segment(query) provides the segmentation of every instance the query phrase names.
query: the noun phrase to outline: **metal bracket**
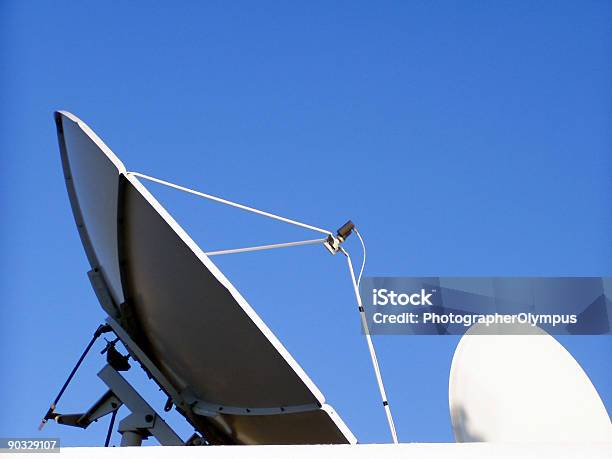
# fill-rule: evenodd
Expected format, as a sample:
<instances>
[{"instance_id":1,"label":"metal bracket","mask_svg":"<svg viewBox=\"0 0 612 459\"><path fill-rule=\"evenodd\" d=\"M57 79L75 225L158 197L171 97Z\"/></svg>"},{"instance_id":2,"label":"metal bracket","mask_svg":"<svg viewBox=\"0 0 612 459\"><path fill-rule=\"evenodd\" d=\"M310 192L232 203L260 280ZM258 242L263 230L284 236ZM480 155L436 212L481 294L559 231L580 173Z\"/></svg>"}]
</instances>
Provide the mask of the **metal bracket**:
<instances>
[{"instance_id":1,"label":"metal bracket","mask_svg":"<svg viewBox=\"0 0 612 459\"><path fill-rule=\"evenodd\" d=\"M75 414L56 414L54 420L59 424L67 425L75 427L79 427L84 429L88 427L91 423L108 414L119 409L123 403L116 396L113 392L109 390L96 402L92 406L87 412Z\"/></svg>"},{"instance_id":2,"label":"metal bracket","mask_svg":"<svg viewBox=\"0 0 612 459\"><path fill-rule=\"evenodd\" d=\"M156 412L117 371L108 364L97 375L107 385L112 392L131 412L119 425L118 431L122 434L121 446L140 446L143 439L153 436L164 446L181 446L185 444L181 439Z\"/></svg>"},{"instance_id":3,"label":"metal bracket","mask_svg":"<svg viewBox=\"0 0 612 459\"><path fill-rule=\"evenodd\" d=\"M341 227L337 231L336 235L329 234L327 238L324 243L325 248L333 255L334 255L340 251L340 247L343 242L349 237L352 232L355 226L350 219Z\"/></svg>"}]
</instances>

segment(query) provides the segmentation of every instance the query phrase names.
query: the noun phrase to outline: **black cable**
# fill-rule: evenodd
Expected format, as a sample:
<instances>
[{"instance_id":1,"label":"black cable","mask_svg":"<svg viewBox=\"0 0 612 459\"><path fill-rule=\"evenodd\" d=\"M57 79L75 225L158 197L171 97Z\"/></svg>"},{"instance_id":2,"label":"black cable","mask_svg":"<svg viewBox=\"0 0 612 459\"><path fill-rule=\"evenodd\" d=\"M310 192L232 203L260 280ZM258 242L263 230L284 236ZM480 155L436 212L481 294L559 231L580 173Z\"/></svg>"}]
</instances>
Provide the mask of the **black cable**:
<instances>
[{"instance_id":1,"label":"black cable","mask_svg":"<svg viewBox=\"0 0 612 459\"><path fill-rule=\"evenodd\" d=\"M113 428L118 410L119 409L115 409L112 413L108 430L104 446L107 447L109 446L111 437L112 436Z\"/></svg>"}]
</instances>

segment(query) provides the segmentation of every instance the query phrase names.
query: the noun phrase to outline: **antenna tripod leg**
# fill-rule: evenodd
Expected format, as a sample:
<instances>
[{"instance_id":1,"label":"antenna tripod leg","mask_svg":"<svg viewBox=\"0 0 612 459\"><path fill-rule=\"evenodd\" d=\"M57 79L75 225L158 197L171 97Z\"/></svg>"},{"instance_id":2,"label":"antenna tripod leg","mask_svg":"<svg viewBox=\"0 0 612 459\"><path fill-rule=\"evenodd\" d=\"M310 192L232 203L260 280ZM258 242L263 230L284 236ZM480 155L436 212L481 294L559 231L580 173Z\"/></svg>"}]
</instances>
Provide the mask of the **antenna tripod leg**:
<instances>
[{"instance_id":1,"label":"antenna tripod leg","mask_svg":"<svg viewBox=\"0 0 612 459\"><path fill-rule=\"evenodd\" d=\"M105 441L105 445L103 446L107 447L109 446L112 434L115 421L117 415L118 409L117 409L112 412L112 413L107 434Z\"/></svg>"},{"instance_id":2,"label":"antenna tripod leg","mask_svg":"<svg viewBox=\"0 0 612 459\"><path fill-rule=\"evenodd\" d=\"M53 419L54 415L54 411L59 401L75 375L78 369L96 341L102 334L112 331L112 328L107 324L100 324L96 330L92 338L88 344L60 390L41 422L37 430L41 430L49 419Z\"/></svg>"}]
</instances>

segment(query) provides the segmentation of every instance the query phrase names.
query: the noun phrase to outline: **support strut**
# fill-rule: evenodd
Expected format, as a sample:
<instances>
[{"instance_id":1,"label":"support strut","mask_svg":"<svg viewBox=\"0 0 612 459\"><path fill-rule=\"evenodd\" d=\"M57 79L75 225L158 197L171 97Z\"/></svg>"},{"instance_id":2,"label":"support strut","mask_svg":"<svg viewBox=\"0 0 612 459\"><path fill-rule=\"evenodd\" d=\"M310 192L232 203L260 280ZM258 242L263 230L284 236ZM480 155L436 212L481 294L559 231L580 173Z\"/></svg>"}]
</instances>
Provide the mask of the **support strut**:
<instances>
[{"instance_id":1,"label":"support strut","mask_svg":"<svg viewBox=\"0 0 612 459\"><path fill-rule=\"evenodd\" d=\"M78 370L84 359L98 338L103 334L112 331L112 328L107 323L99 325L90 341L74 367L45 415L41 421L38 430L42 430L47 422L49 420L55 418L55 409L59 401Z\"/></svg>"}]
</instances>

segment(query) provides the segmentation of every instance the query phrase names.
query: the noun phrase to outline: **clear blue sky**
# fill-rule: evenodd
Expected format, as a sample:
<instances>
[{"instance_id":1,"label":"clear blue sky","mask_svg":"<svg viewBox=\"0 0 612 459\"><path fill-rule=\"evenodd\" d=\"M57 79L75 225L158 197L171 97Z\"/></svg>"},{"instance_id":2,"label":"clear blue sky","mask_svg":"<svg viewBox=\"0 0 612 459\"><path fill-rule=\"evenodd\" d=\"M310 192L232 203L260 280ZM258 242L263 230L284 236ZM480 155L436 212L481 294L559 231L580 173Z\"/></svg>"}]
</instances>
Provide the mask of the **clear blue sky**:
<instances>
[{"instance_id":1,"label":"clear blue sky","mask_svg":"<svg viewBox=\"0 0 612 459\"><path fill-rule=\"evenodd\" d=\"M98 323L105 319L86 279L88 267L74 224L62 176L52 111L65 108L85 120L131 168L332 229L352 217L364 235L370 252L366 275L612 275L611 213L612 143L612 5L605 1L559 2L308 2L298 5L276 2L153 2L3 1L0 7L1 229L0 435L33 435L40 418ZM316 246L289 251L218 258L221 267L297 359L362 442L383 442L389 439L344 263ZM457 338L396 336L375 338L401 441L452 441L447 398L448 371ZM205 250L296 239L311 234L154 186L152 190ZM612 409L612 341L610 337L563 337L562 341L585 368L608 407ZM103 365L100 354L93 352L60 408L70 412L86 408L104 390L94 373ZM102 444L106 427L105 421L84 432L51 424L43 434L60 436L69 445ZM159 406L159 393L140 376L133 381ZM190 431L175 415L169 420L185 438Z\"/></svg>"}]
</instances>

